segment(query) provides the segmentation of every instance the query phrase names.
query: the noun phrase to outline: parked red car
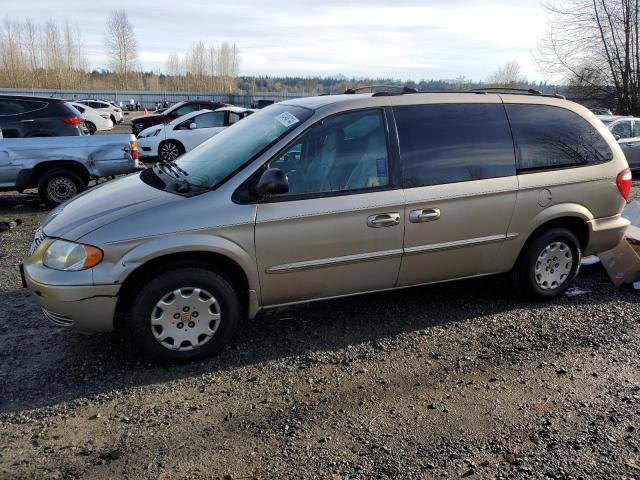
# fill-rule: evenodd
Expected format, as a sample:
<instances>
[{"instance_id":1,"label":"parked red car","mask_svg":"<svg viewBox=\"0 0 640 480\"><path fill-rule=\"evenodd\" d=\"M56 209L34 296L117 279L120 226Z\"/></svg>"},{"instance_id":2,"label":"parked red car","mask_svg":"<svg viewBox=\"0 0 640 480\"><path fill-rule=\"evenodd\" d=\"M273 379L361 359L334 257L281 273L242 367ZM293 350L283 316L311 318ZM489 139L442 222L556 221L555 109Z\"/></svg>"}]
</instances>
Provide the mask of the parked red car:
<instances>
[{"instance_id":1,"label":"parked red car","mask_svg":"<svg viewBox=\"0 0 640 480\"><path fill-rule=\"evenodd\" d=\"M160 114L155 114L139 117L132 120L132 133L137 136L143 130L149 127L163 123L167 123L178 117L193 111L205 109L215 110L219 108L229 106L224 103L201 100L187 100L189 101L180 102L166 109Z\"/></svg>"}]
</instances>

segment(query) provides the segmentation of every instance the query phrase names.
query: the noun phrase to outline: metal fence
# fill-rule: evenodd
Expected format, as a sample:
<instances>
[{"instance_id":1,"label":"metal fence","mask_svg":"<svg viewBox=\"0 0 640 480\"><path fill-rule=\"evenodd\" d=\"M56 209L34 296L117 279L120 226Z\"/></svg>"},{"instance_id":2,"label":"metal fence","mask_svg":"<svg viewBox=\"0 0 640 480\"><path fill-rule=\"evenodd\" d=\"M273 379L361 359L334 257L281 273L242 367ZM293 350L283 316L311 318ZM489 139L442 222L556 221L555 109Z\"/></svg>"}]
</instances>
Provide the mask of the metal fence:
<instances>
[{"instance_id":1,"label":"metal fence","mask_svg":"<svg viewBox=\"0 0 640 480\"><path fill-rule=\"evenodd\" d=\"M242 93L196 92L148 91L78 90L40 89L26 89L0 88L0 94L5 94L48 97L60 98L68 100L96 99L111 100L126 106L132 99L140 104L140 108L153 109L157 103L163 104L166 100L171 104L187 100L210 100L249 108L260 100L268 100L277 102L292 98L299 98L309 95L302 93L270 92L260 92L253 94Z\"/></svg>"}]
</instances>

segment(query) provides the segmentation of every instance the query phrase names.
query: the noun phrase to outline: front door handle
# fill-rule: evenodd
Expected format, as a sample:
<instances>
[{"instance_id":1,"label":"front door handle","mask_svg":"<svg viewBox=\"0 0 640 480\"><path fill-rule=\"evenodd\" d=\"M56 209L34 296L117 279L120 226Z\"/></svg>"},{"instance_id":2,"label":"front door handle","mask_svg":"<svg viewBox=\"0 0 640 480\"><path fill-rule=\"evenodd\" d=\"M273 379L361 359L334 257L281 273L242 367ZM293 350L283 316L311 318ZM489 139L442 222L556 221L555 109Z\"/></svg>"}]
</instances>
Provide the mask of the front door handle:
<instances>
[{"instance_id":1,"label":"front door handle","mask_svg":"<svg viewBox=\"0 0 640 480\"><path fill-rule=\"evenodd\" d=\"M26 120L22 120L19 122L24 123L31 123L35 121L34 119L24 119Z\"/></svg>"},{"instance_id":2,"label":"front door handle","mask_svg":"<svg viewBox=\"0 0 640 480\"><path fill-rule=\"evenodd\" d=\"M378 214L369 216L367 220L367 225L372 228L377 228L395 226L400 223L400 213L386 213L382 214Z\"/></svg>"},{"instance_id":3,"label":"front door handle","mask_svg":"<svg viewBox=\"0 0 640 480\"><path fill-rule=\"evenodd\" d=\"M410 223L421 223L434 221L439 219L441 215L440 209L436 208L431 208L427 209L422 209L412 210L410 213Z\"/></svg>"}]
</instances>

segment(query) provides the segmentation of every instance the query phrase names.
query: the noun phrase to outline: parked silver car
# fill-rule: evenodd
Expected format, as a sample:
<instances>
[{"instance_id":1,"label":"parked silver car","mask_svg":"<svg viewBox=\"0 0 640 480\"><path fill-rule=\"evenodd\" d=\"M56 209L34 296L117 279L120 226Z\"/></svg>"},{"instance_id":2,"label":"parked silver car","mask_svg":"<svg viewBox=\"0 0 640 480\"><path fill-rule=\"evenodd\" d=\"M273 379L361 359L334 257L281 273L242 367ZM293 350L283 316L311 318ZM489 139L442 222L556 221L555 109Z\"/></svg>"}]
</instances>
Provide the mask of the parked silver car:
<instances>
[{"instance_id":1,"label":"parked silver car","mask_svg":"<svg viewBox=\"0 0 640 480\"><path fill-rule=\"evenodd\" d=\"M84 190L91 179L131 173L138 167L138 158L137 141L133 135L86 136L76 136L18 138L3 138L0 133L0 191L17 191L21 193L26 189L37 188L42 201L54 207L68 200Z\"/></svg>"},{"instance_id":2,"label":"parked silver car","mask_svg":"<svg viewBox=\"0 0 640 480\"><path fill-rule=\"evenodd\" d=\"M622 149L628 162L630 168L634 173L640 171L640 118L617 116L598 116L612 133Z\"/></svg>"},{"instance_id":3,"label":"parked silver car","mask_svg":"<svg viewBox=\"0 0 640 480\"><path fill-rule=\"evenodd\" d=\"M229 340L241 318L252 318L263 308L512 271L515 287L528 296L547 300L563 293L578 272L581 255L608 250L619 243L628 224L620 215L631 188L631 176L622 151L606 127L587 109L563 99L543 96L477 92L397 95L357 94L296 99L265 108L210 139L178 159L93 189L51 212L38 231L24 263L24 280L54 324L93 332L124 328L146 356L160 361L182 361L202 358L217 351Z\"/></svg>"}]
</instances>

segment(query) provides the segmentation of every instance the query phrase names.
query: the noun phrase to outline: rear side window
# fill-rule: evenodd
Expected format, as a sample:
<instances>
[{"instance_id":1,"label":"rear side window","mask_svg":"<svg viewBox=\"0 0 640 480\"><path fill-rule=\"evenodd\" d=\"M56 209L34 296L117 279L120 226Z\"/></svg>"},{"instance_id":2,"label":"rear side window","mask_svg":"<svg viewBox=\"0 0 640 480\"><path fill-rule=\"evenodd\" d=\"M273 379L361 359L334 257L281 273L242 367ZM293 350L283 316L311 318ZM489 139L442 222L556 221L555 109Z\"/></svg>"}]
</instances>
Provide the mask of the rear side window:
<instances>
[{"instance_id":1,"label":"rear side window","mask_svg":"<svg viewBox=\"0 0 640 480\"><path fill-rule=\"evenodd\" d=\"M613 154L607 143L591 124L577 114L564 108L546 105L510 104L505 106L510 120L516 148L517 171L522 172L580 166L607 162L613 158Z\"/></svg>"},{"instance_id":2,"label":"rear side window","mask_svg":"<svg viewBox=\"0 0 640 480\"><path fill-rule=\"evenodd\" d=\"M507 118L502 104L434 104L393 107L398 131L403 172L403 184L406 188L485 179L515 175L514 146Z\"/></svg>"},{"instance_id":3,"label":"rear side window","mask_svg":"<svg viewBox=\"0 0 640 480\"><path fill-rule=\"evenodd\" d=\"M39 101L25 100L2 99L0 102L0 116L7 116L24 114L38 110L43 109L47 106L46 102Z\"/></svg>"}]
</instances>

